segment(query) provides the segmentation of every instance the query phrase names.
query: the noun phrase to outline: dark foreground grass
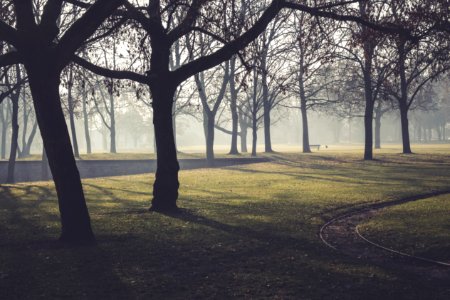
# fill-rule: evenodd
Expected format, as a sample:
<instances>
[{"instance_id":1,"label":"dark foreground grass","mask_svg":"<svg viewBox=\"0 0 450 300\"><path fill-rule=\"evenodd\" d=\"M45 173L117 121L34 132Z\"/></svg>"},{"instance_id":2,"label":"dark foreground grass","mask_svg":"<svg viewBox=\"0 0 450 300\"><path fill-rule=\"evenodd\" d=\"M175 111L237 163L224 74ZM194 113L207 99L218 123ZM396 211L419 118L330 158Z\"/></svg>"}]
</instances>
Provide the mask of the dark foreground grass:
<instances>
[{"instance_id":1,"label":"dark foreground grass","mask_svg":"<svg viewBox=\"0 0 450 300\"><path fill-rule=\"evenodd\" d=\"M325 247L317 237L318 227L331 217L369 203L387 201L433 190L442 190L450 187L450 158L442 154L419 154L407 156L395 154L377 154L378 160L370 162L361 161L359 153L346 154L326 153L309 155L289 154L273 154L274 162L218 169L183 171L180 175L181 186L179 203L184 212L175 216L147 212L150 200L152 175L119 177L83 180L93 225L98 241L96 246L72 248L53 242L58 236L59 228L56 199L51 183L4 185L0 187L0 299L70 298L111 299L194 299L205 298L338 299L450 299L450 286L402 272L383 265L374 265L356 258L346 256Z\"/></svg>"}]
</instances>

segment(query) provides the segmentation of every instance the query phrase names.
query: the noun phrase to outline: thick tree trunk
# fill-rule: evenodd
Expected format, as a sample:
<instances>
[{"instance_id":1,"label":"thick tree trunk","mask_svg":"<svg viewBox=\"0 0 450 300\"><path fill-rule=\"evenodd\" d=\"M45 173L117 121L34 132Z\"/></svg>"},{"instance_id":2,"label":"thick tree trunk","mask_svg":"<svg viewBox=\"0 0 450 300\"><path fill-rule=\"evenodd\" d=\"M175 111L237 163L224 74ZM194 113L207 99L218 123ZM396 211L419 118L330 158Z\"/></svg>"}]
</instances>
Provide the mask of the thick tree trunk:
<instances>
[{"instance_id":1,"label":"thick tree trunk","mask_svg":"<svg viewBox=\"0 0 450 300\"><path fill-rule=\"evenodd\" d=\"M74 243L89 242L94 240L89 217L79 173L77 168L70 141L70 137L61 106L61 102L59 93L60 75L58 71L53 71L49 70L53 64L50 58L45 62L41 59L37 65L25 65L28 73L30 89L32 93L36 116L41 133L51 172L54 180L57 193L62 226L61 241Z\"/></svg>"},{"instance_id":2,"label":"thick tree trunk","mask_svg":"<svg viewBox=\"0 0 450 300\"><path fill-rule=\"evenodd\" d=\"M150 86L153 99L153 119L156 143L157 161L157 168L155 176L155 181L153 187L153 197L151 211L168 212L177 211L177 203L179 183L178 178L179 166L175 144L172 117L172 111L173 99L176 87L170 85L169 80L161 80Z\"/></svg>"},{"instance_id":3,"label":"thick tree trunk","mask_svg":"<svg viewBox=\"0 0 450 300\"><path fill-rule=\"evenodd\" d=\"M42 150L42 157L41 172L41 176L42 180L49 180L48 167L49 169L48 163L48 159L44 147Z\"/></svg>"},{"instance_id":4,"label":"thick tree trunk","mask_svg":"<svg viewBox=\"0 0 450 300\"><path fill-rule=\"evenodd\" d=\"M15 181L14 177L16 160L18 147L19 129L18 119L19 109L19 93L14 93L11 95L12 109L12 131L10 148L10 152L8 166L7 183L14 183Z\"/></svg>"}]
</instances>

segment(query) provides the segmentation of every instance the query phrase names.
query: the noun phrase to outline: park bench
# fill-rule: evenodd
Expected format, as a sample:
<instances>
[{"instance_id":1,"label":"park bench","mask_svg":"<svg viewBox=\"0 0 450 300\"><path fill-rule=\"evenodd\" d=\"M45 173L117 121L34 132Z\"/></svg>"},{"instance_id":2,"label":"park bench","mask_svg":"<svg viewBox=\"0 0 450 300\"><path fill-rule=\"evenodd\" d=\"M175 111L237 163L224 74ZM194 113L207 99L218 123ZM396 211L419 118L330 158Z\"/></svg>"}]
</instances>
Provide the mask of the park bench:
<instances>
[{"instance_id":1,"label":"park bench","mask_svg":"<svg viewBox=\"0 0 450 300\"><path fill-rule=\"evenodd\" d=\"M309 146L311 147L309 148L317 148L315 149L320 150L321 145L319 144L314 144Z\"/></svg>"}]
</instances>

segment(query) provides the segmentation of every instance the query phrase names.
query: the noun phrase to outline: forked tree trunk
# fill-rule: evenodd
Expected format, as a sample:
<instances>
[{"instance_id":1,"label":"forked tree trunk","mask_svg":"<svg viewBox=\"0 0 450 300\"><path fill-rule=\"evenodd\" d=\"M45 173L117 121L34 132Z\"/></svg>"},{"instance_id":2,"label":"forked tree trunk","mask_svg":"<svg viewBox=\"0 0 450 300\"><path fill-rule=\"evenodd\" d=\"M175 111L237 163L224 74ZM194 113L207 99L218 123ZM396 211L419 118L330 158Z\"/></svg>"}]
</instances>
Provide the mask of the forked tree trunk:
<instances>
[{"instance_id":1,"label":"forked tree trunk","mask_svg":"<svg viewBox=\"0 0 450 300\"><path fill-rule=\"evenodd\" d=\"M170 85L168 80L159 80L156 84L150 85L153 101L153 119L156 143L157 163L157 168L155 176L155 181L153 187L153 197L151 211L166 212L170 212L177 211L177 203L179 184L178 178L179 166L175 144L172 117L172 112L173 98L175 93L176 87Z\"/></svg>"},{"instance_id":2,"label":"forked tree trunk","mask_svg":"<svg viewBox=\"0 0 450 300\"><path fill-rule=\"evenodd\" d=\"M49 59L45 62L41 59L38 64L32 65L25 65L28 75L30 87L33 97L37 121L40 129L51 172L55 183L61 219L62 229L60 240L66 242L76 243L93 241L94 239L79 173L77 168L70 141L70 137L61 106L61 102L59 93L60 75L58 71L48 70L54 63Z\"/></svg>"}]
</instances>

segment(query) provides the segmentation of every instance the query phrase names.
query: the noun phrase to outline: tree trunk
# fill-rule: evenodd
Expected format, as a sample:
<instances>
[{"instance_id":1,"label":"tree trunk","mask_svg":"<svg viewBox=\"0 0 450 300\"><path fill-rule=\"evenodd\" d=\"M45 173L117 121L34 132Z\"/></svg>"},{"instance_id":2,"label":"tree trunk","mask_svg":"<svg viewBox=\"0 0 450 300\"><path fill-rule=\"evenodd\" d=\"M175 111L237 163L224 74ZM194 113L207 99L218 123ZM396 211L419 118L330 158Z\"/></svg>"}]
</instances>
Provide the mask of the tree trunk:
<instances>
[{"instance_id":1,"label":"tree trunk","mask_svg":"<svg viewBox=\"0 0 450 300\"><path fill-rule=\"evenodd\" d=\"M376 113L375 116L375 149L381 149L381 115L380 113Z\"/></svg>"},{"instance_id":2,"label":"tree trunk","mask_svg":"<svg viewBox=\"0 0 450 300\"><path fill-rule=\"evenodd\" d=\"M408 114L408 110L406 106L407 105L404 105L400 104L400 109L401 125L401 129L403 148L403 153L406 154L410 154L412 153L410 145L409 127Z\"/></svg>"},{"instance_id":3,"label":"tree trunk","mask_svg":"<svg viewBox=\"0 0 450 300\"><path fill-rule=\"evenodd\" d=\"M25 157L30 156L31 152L31 147L33 143L35 136L37 132L37 122L35 121L33 125L32 130L30 134L22 152L22 155Z\"/></svg>"},{"instance_id":4,"label":"tree trunk","mask_svg":"<svg viewBox=\"0 0 450 300\"><path fill-rule=\"evenodd\" d=\"M93 241L94 237L90 223L90 219L86 204L80 177L72 150L69 133L61 106L61 102L59 93L60 75L59 71L53 71L51 67L53 63L51 59L44 60L40 58L39 63L32 65L25 65L28 75L30 88L32 93L37 120L41 133L51 172L54 180L58 198L59 209L61 217L62 230L60 240L66 242L76 243Z\"/></svg>"},{"instance_id":5,"label":"tree trunk","mask_svg":"<svg viewBox=\"0 0 450 300\"><path fill-rule=\"evenodd\" d=\"M87 93L84 86L83 85L82 100L83 114L84 128L85 138L86 142L87 154L91 154L92 152L91 140L90 136L89 123L89 116L87 110Z\"/></svg>"},{"instance_id":6,"label":"tree trunk","mask_svg":"<svg viewBox=\"0 0 450 300\"><path fill-rule=\"evenodd\" d=\"M72 95L73 83L73 74L72 67L69 71L68 90L68 103L69 117L70 125L72 140L74 154L76 158L80 158L79 151L78 143L77 139L75 123L75 118L74 114L75 106Z\"/></svg>"},{"instance_id":7,"label":"tree trunk","mask_svg":"<svg viewBox=\"0 0 450 300\"><path fill-rule=\"evenodd\" d=\"M29 115L30 114L27 110L26 105L26 98L24 90L21 94L22 94L23 115L23 119L22 124L23 122L22 137L22 152L18 154L20 158L25 157L28 155L24 152L26 152L27 142L26 136L27 136L28 123Z\"/></svg>"},{"instance_id":8,"label":"tree trunk","mask_svg":"<svg viewBox=\"0 0 450 300\"><path fill-rule=\"evenodd\" d=\"M18 145L19 131L18 117L19 111L19 103L20 91L19 91L12 94L11 93L12 111L12 131L10 148L10 152L8 166L7 183L14 183L15 181L14 176Z\"/></svg>"},{"instance_id":9,"label":"tree trunk","mask_svg":"<svg viewBox=\"0 0 450 300\"><path fill-rule=\"evenodd\" d=\"M44 147L42 150L42 157L41 172L41 176L42 180L49 180L48 167L49 169L48 163L48 159Z\"/></svg>"},{"instance_id":10,"label":"tree trunk","mask_svg":"<svg viewBox=\"0 0 450 300\"><path fill-rule=\"evenodd\" d=\"M0 144L1 150L1 159L5 159L6 157L6 142L8 127L8 123L6 119L5 112L4 114L5 109L5 105L3 105L7 102L3 102L3 103L0 108L0 119L2 123L1 140L1 146Z\"/></svg>"},{"instance_id":11,"label":"tree trunk","mask_svg":"<svg viewBox=\"0 0 450 300\"><path fill-rule=\"evenodd\" d=\"M114 98L113 91L111 91L110 98L110 153L117 153L116 146L116 129L115 110L115 103Z\"/></svg>"},{"instance_id":12,"label":"tree trunk","mask_svg":"<svg viewBox=\"0 0 450 300\"><path fill-rule=\"evenodd\" d=\"M251 155L256 157L257 153L257 117L255 114L252 119L252 151Z\"/></svg>"},{"instance_id":13,"label":"tree trunk","mask_svg":"<svg viewBox=\"0 0 450 300\"><path fill-rule=\"evenodd\" d=\"M264 130L265 152L269 153L273 152L271 141L271 131L270 133L271 125L271 117L270 119L271 106L269 102L269 90L267 80L267 75L265 71L264 71L262 75L263 100L263 106Z\"/></svg>"},{"instance_id":14,"label":"tree trunk","mask_svg":"<svg viewBox=\"0 0 450 300\"><path fill-rule=\"evenodd\" d=\"M177 203L179 183L178 178L179 166L175 144L172 117L172 111L173 99L176 88L170 85L170 79L166 80L162 79L150 86L153 100L153 121L155 133L157 160L157 168L155 176L155 181L153 187L153 197L151 211L168 212L177 211Z\"/></svg>"},{"instance_id":15,"label":"tree trunk","mask_svg":"<svg viewBox=\"0 0 450 300\"><path fill-rule=\"evenodd\" d=\"M240 124L241 133L240 131L241 150L242 153L246 153L248 152L247 143L247 138L248 126L242 122Z\"/></svg>"},{"instance_id":16,"label":"tree trunk","mask_svg":"<svg viewBox=\"0 0 450 300\"><path fill-rule=\"evenodd\" d=\"M210 113L208 114L204 109L204 129L206 144L206 155L207 165L211 167L212 166L214 165L214 158L215 160L214 153L214 130L215 118L214 113Z\"/></svg>"},{"instance_id":17,"label":"tree trunk","mask_svg":"<svg viewBox=\"0 0 450 300\"><path fill-rule=\"evenodd\" d=\"M235 75L236 60L236 56L231 59L230 65L230 107L232 124L231 145L229 154L239 154L237 146L238 132L238 116L237 99L238 97L236 88Z\"/></svg>"},{"instance_id":18,"label":"tree trunk","mask_svg":"<svg viewBox=\"0 0 450 300\"><path fill-rule=\"evenodd\" d=\"M302 99L301 111L302 119L302 139L303 149L303 153L310 153L312 152L310 148L309 137L309 132L308 119L306 105L306 100L305 103Z\"/></svg>"}]
</instances>

